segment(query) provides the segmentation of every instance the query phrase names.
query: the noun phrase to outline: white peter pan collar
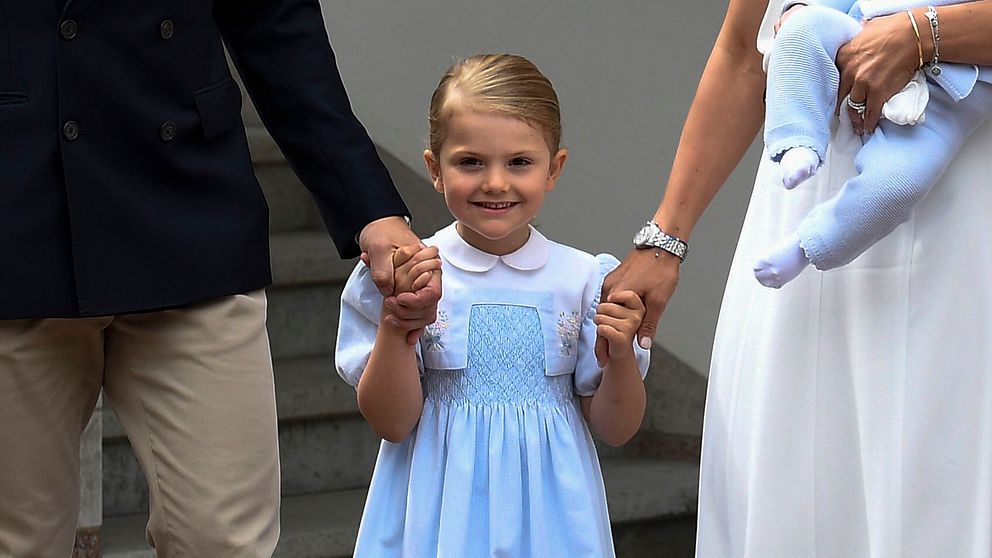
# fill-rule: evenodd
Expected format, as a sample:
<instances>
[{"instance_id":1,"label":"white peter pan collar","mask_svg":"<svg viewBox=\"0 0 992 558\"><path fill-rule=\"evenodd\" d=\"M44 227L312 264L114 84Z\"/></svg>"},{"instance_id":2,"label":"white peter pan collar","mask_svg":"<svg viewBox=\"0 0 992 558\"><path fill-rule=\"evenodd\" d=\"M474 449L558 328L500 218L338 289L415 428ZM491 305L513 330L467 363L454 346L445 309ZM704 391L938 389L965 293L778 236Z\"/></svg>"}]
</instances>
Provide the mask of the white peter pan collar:
<instances>
[{"instance_id":1,"label":"white peter pan collar","mask_svg":"<svg viewBox=\"0 0 992 558\"><path fill-rule=\"evenodd\" d=\"M458 234L455 222L436 233L434 237L434 243L438 248L443 259L460 269L471 272L482 272L489 271L500 261L512 268L524 271L540 269L547 263L550 248L548 240L532 226L528 225L530 234L526 243L519 249L511 253L501 256L483 251L469 244Z\"/></svg>"}]
</instances>

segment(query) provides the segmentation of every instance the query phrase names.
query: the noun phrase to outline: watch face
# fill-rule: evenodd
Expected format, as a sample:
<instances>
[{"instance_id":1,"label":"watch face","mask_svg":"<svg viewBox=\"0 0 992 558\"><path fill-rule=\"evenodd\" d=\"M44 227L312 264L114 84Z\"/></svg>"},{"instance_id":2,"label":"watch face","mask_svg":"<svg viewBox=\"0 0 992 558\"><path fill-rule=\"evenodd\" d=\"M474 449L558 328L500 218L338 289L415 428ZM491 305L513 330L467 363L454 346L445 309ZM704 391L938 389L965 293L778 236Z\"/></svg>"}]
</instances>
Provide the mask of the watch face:
<instances>
[{"instance_id":1,"label":"watch face","mask_svg":"<svg viewBox=\"0 0 992 558\"><path fill-rule=\"evenodd\" d=\"M650 237L652 231L649 226L645 226L636 233L633 240L634 244L639 245L643 245Z\"/></svg>"}]
</instances>

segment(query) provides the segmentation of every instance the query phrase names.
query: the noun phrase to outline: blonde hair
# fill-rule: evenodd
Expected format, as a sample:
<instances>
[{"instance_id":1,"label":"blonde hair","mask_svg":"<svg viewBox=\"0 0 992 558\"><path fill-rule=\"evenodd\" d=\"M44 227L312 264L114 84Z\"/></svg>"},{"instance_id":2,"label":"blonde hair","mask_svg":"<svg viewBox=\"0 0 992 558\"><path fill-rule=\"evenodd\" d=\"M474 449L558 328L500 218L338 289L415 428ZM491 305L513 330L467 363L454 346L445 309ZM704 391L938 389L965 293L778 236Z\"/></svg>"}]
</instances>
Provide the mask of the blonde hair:
<instances>
[{"instance_id":1,"label":"blonde hair","mask_svg":"<svg viewBox=\"0 0 992 558\"><path fill-rule=\"evenodd\" d=\"M445 139L445 128L448 119L457 107L494 112L521 119L542 132L553 156L559 149L562 135L559 99L550 81L532 62L521 56L509 54L480 54L468 58L451 66L442 77L432 96L429 112L429 146L431 151L438 154Z\"/></svg>"}]
</instances>

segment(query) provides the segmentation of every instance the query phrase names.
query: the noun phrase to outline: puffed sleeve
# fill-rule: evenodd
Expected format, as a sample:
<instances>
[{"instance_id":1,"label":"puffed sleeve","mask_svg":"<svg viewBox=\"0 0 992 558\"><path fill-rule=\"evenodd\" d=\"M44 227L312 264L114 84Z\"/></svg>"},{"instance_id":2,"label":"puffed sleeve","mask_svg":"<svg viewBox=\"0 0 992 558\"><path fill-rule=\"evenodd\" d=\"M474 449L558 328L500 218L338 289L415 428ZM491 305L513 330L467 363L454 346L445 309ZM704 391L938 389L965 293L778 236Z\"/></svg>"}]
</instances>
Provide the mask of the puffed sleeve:
<instances>
[{"instance_id":1,"label":"puffed sleeve","mask_svg":"<svg viewBox=\"0 0 992 558\"><path fill-rule=\"evenodd\" d=\"M589 276L583 298L583 306L585 310L579 336L578 357L575 374L575 392L581 396L590 396L594 394L601 382L603 371L598 365L595 354L596 331L597 327L594 320L599 302L603 282L607 274L617 267L620 263L615 257L609 254L599 254ZM635 340L633 347L642 378L646 376L650 360L650 351L641 348Z\"/></svg>"},{"instance_id":2,"label":"puffed sleeve","mask_svg":"<svg viewBox=\"0 0 992 558\"><path fill-rule=\"evenodd\" d=\"M369 268L360 261L351 274L342 292L335 353L335 361L338 374L351 385L356 386L369 359L376 338L381 312L383 298L372 281Z\"/></svg>"},{"instance_id":3,"label":"puffed sleeve","mask_svg":"<svg viewBox=\"0 0 992 558\"><path fill-rule=\"evenodd\" d=\"M347 281L342 294L335 352L335 361L338 374L349 384L356 387L368 362L377 334L383 299L371 278L369 268L363 263L359 262ZM417 365L423 372L423 367L419 343L416 349Z\"/></svg>"}]
</instances>

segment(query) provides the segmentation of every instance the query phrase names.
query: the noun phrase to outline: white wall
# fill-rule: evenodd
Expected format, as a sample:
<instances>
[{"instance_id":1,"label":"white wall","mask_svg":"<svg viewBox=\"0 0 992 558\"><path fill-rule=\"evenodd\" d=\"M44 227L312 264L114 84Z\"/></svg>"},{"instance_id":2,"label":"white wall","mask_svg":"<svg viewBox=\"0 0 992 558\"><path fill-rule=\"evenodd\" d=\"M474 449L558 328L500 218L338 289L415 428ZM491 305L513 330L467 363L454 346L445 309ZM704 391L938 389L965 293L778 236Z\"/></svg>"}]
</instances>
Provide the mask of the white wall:
<instances>
[{"instance_id":1,"label":"white wall","mask_svg":"<svg viewBox=\"0 0 992 558\"><path fill-rule=\"evenodd\" d=\"M633 232L655 212L673 158L685 113L726 9L725 0L618 0L614 2L543 0L433 0L429 2L374 0L322 0L329 33L356 111L378 143L411 166L423 172L421 154L426 142L426 114L430 96L443 71L456 59L480 52L514 52L533 59L556 85L563 107L564 141L571 155L559 187L551 194L537 223L551 238L591 251L609 251L621 257L627 252ZM703 374L707 371L713 333L726 276L750 191L758 151L754 148L711 206L693 235L689 260L683 267L679 291L662 320L660 339L663 345Z\"/></svg>"}]
</instances>

